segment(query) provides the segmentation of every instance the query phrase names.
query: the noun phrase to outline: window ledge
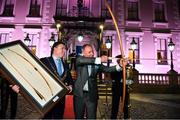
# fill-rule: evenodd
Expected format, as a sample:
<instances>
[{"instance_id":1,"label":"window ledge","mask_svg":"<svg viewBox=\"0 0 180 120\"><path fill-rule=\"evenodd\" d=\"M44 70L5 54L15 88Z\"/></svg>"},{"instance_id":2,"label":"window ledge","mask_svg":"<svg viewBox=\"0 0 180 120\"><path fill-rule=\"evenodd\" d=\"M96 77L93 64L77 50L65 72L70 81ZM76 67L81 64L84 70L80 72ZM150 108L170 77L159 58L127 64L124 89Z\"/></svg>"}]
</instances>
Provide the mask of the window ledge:
<instances>
[{"instance_id":1,"label":"window ledge","mask_svg":"<svg viewBox=\"0 0 180 120\"><path fill-rule=\"evenodd\" d=\"M16 17L12 16L2 16L1 14L0 19L1 20L9 20L14 21L14 18Z\"/></svg>"},{"instance_id":2,"label":"window ledge","mask_svg":"<svg viewBox=\"0 0 180 120\"><path fill-rule=\"evenodd\" d=\"M166 66L170 64L167 63L158 63L160 64L156 63L156 65L161 66Z\"/></svg>"},{"instance_id":3,"label":"window ledge","mask_svg":"<svg viewBox=\"0 0 180 120\"><path fill-rule=\"evenodd\" d=\"M26 21L39 21L40 22L42 18L41 16L36 17L32 16L26 16Z\"/></svg>"},{"instance_id":4,"label":"window ledge","mask_svg":"<svg viewBox=\"0 0 180 120\"><path fill-rule=\"evenodd\" d=\"M167 21L161 22L153 21L153 25L154 27L161 26L168 27L168 22Z\"/></svg>"},{"instance_id":5,"label":"window ledge","mask_svg":"<svg viewBox=\"0 0 180 120\"><path fill-rule=\"evenodd\" d=\"M126 20L126 25L130 25L130 24L132 25L136 25L141 26L142 22L143 21L137 20Z\"/></svg>"},{"instance_id":6,"label":"window ledge","mask_svg":"<svg viewBox=\"0 0 180 120\"><path fill-rule=\"evenodd\" d=\"M113 20L111 19L105 19L105 22L113 22Z\"/></svg>"}]
</instances>

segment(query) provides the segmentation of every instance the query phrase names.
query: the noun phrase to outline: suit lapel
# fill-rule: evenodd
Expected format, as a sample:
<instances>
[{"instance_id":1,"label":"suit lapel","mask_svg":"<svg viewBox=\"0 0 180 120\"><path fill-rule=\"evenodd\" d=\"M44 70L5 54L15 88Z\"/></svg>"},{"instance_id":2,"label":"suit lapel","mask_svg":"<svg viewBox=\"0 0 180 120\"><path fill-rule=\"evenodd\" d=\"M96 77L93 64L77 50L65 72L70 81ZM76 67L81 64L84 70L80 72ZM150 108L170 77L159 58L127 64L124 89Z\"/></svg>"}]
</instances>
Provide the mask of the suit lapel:
<instances>
[{"instance_id":1,"label":"suit lapel","mask_svg":"<svg viewBox=\"0 0 180 120\"><path fill-rule=\"evenodd\" d=\"M94 76L95 70L95 65L91 65L91 75Z\"/></svg>"},{"instance_id":2,"label":"suit lapel","mask_svg":"<svg viewBox=\"0 0 180 120\"><path fill-rule=\"evenodd\" d=\"M53 57L49 57L51 58L49 59L51 64L53 68L51 69L54 69L57 74L57 68L55 63Z\"/></svg>"}]
</instances>

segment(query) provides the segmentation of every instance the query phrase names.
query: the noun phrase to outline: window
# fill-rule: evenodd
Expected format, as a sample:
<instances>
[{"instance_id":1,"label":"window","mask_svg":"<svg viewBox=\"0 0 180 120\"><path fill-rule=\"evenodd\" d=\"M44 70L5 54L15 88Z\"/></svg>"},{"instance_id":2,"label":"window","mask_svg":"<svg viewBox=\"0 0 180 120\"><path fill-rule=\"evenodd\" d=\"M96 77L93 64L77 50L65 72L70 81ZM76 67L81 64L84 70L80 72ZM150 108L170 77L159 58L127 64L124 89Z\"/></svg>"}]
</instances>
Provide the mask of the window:
<instances>
[{"instance_id":1,"label":"window","mask_svg":"<svg viewBox=\"0 0 180 120\"><path fill-rule=\"evenodd\" d=\"M104 0L101 0L101 17L109 19L111 18L111 16L105 4ZM107 0L109 5L110 5L110 6L112 10L112 0Z\"/></svg>"},{"instance_id":2,"label":"window","mask_svg":"<svg viewBox=\"0 0 180 120\"><path fill-rule=\"evenodd\" d=\"M2 14L3 4L3 0L0 0L0 14Z\"/></svg>"},{"instance_id":3,"label":"window","mask_svg":"<svg viewBox=\"0 0 180 120\"><path fill-rule=\"evenodd\" d=\"M128 1L127 6L127 12L128 10L127 19L130 20L134 20L138 21L139 19L138 11L139 13L138 6L138 1Z\"/></svg>"},{"instance_id":4,"label":"window","mask_svg":"<svg viewBox=\"0 0 180 120\"><path fill-rule=\"evenodd\" d=\"M40 17L40 0L31 0L30 4L30 8L28 17Z\"/></svg>"},{"instance_id":5,"label":"window","mask_svg":"<svg viewBox=\"0 0 180 120\"><path fill-rule=\"evenodd\" d=\"M160 64L167 64L167 40L165 39L158 39L157 42L157 63Z\"/></svg>"},{"instance_id":6,"label":"window","mask_svg":"<svg viewBox=\"0 0 180 120\"><path fill-rule=\"evenodd\" d=\"M5 0L4 3L5 1L3 8L4 6L3 12L1 16L5 16L10 17L14 16L13 13L14 7L14 3L13 2L15 1L11 0Z\"/></svg>"},{"instance_id":7,"label":"window","mask_svg":"<svg viewBox=\"0 0 180 120\"><path fill-rule=\"evenodd\" d=\"M68 5L67 1L69 0L57 0L56 3L56 16L60 15L63 16L67 15L67 3Z\"/></svg>"},{"instance_id":8,"label":"window","mask_svg":"<svg viewBox=\"0 0 180 120\"><path fill-rule=\"evenodd\" d=\"M165 15L165 4L163 3L154 3L154 21L157 22L166 22Z\"/></svg>"},{"instance_id":9,"label":"window","mask_svg":"<svg viewBox=\"0 0 180 120\"><path fill-rule=\"evenodd\" d=\"M137 46L135 50L135 56L134 60L135 58L135 63L138 64L140 63L140 52L139 47L140 49L139 45L140 41L139 42L139 37L134 37L134 39L137 44ZM133 63L133 51L130 47L129 51L129 55L130 63ZM130 44L132 42L133 37L130 38ZM132 45L128 45L130 46Z\"/></svg>"},{"instance_id":10,"label":"window","mask_svg":"<svg viewBox=\"0 0 180 120\"><path fill-rule=\"evenodd\" d=\"M8 42L9 38L9 33L0 33L0 44L4 44L4 43Z\"/></svg>"}]
</instances>

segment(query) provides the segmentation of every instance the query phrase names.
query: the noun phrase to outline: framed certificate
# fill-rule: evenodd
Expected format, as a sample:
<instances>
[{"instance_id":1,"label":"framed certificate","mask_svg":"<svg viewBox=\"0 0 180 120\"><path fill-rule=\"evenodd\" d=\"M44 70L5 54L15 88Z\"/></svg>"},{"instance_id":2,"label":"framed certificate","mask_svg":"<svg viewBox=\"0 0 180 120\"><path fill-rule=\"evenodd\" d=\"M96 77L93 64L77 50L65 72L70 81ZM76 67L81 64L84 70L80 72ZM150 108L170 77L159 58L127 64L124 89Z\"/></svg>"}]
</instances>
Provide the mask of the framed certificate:
<instances>
[{"instance_id":1,"label":"framed certificate","mask_svg":"<svg viewBox=\"0 0 180 120\"><path fill-rule=\"evenodd\" d=\"M68 90L64 84L44 65L43 65L37 57L33 55L29 49L20 41L20 40L9 43L0 45L0 69L1 75L2 75L12 84L16 84L21 87L20 88L20 92L24 98L38 110L42 116L48 112L63 96L65 96L68 91Z\"/></svg>"}]
</instances>

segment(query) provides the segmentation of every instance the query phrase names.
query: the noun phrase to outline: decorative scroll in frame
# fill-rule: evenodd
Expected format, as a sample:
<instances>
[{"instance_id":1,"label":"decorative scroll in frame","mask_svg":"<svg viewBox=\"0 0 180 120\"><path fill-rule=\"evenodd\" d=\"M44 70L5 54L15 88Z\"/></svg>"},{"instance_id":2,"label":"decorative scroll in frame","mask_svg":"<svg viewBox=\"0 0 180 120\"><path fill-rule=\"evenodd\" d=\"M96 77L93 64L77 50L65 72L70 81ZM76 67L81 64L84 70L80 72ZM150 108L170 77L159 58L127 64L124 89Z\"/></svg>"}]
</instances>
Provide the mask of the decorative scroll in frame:
<instances>
[{"instance_id":1,"label":"decorative scroll in frame","mask_svg":"<svg viewBox=\"0 0 180 120\"><path fill-rule=\"evenodd\" d=\"M24 98L40 112L41 116L41 117L45 115L61 98L67 94L68 90L64 84L44 65L43 65L37 57L33 54L31 52L20 40L0 45L0 71L4 78L5 77L12 85L16 84L21 87L20 88L20 92Z\"/></svg>"}]
</instances>

